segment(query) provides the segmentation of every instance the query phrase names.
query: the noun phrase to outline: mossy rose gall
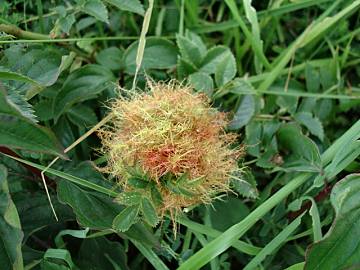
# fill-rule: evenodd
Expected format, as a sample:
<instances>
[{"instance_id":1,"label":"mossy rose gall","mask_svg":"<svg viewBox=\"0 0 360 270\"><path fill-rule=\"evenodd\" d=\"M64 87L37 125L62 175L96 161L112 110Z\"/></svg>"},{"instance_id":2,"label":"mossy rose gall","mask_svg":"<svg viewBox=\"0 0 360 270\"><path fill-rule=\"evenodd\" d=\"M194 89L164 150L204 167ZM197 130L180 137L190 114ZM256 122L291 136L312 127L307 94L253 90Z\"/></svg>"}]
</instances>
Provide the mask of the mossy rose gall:
<instances>
[{"instance_id":1,"label":"mossy rose gall","mask_svg":"<svg viewBox=\"0 0 360 270\"><path fill-rule=\"evenodd\" d=\"M236 134L226 133L224 129L228 123L226 114L210 106L210 101L205 94L193 93L192 87L182 85L175 82L165 83L148 82L149 91L141 94L132 94L130 98L121 98L114 101L111 106L114 119L111 126L100 131L103 147L102 152L108 156L108 165L102 170L114 176L123 190L117 199L120 203L130 206L139 205L138 211L149 223L156 224L147 220L147 208L156 213L157 220L167 213L174 219L182 209L199 203L210 203L214 196L221 192L229 191L229 183L232 175L238 175L240 169L237 162L242 153L241 149L232 147L236 140ZM145 199L147 206L143 207Z\"/></svg>"}]
</instances>

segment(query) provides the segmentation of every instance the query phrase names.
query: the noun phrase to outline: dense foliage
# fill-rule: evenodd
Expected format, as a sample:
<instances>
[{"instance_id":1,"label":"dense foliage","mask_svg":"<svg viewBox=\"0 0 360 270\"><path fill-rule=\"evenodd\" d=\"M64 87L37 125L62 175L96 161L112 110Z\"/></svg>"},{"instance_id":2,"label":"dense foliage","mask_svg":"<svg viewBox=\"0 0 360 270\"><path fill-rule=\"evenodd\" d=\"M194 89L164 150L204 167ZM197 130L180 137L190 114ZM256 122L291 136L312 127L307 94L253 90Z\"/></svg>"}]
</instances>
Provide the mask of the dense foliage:
<instances>
[{"instance_id":1,"label":"dense foliage","mask_svg":"<svg viewBox=\"0 0 360 270\"><path fill-rule=\"evenodd\" d=\"M360 269L360 0L3 0L0 5L0 269ZM195 200L178 215L174 233L173 216L165 208L160 217L154 208L154 201L123 190L127 188L103 168L112 168L100 138L119 124L129 121L126 131L139 116L135 111L113 122L110 100L145 90L147 79L168 82L175 79L192 88L197 94L206 95L214 108L230 118L225 131L238 134L232 143L246 152L238 161L241 177L231 182L232 191L219 193L213 203L192 205ZM133 143L131 150L144 150L155 133L173 120L164 112L154 122L150 137L137 129L142 144L125 133L118 134L118 138ZM193 122L176 120L209 132L217 128L205 113L197 114L188 98L188 112L182 108L181 115L190 115ZM182 186L182 179L165 182L176 195L178 204L191 192L191 188ZM193 146L197 143L201 156L216 148L197 140L192 143L180 136L181 145ZM135 170L127 176L141 191L145 175ZM60 157L50 168L46 169L46 191L40 174L55 157ZM148 159L149 170L158 173L158 160ZM221 159L222 145L210 157ZM116 143L105 139L107 152ZM137 104L147 113L151 104ZM167 106L166 93L158 100ZM214 171L228 170L225 163ZM140 100L154 102L151 98ZM133 88L134 76L137 87ZM74 147L73 142L82 141Z\"/></svg>"}]
</instances>

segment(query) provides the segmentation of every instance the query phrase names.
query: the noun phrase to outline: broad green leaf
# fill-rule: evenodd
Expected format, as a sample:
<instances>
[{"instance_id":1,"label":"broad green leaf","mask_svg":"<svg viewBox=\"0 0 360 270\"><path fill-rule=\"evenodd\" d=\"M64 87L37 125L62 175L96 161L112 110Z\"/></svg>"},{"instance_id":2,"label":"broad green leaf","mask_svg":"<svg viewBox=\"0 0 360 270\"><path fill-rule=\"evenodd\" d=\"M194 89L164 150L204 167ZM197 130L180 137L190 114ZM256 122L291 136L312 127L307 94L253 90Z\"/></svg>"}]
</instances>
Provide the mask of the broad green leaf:
<instances>
[{"instance_id":1,"label":"broad green leaf","mask_svg":"<svg viewBox=\"0 0 360 270\"><path fill-rule=\"evenodd\" d=\"M59 270L66 269L74 269L75 265L72 260L72 259L71 255L69 251L65 249L52 249L50 248L45 252L43 260L41 263L41 266L42 270L59 269ZM66 268L64 264L63 264L64 262L67 266ZM60 260L61 262L58 261Z\"/></svg>"},{"instance_id":2,"label":"broad green leaf","mask_svg":"<svg viewBox=\"0 0 360 270\"><path fill-rule=\"evenodd\" d=\"M30 83L37 85L39 84L38 82L29 77L19 73L8 70L5 68L1 66L0 67L0 79L7 80L13 80Z\"/></svg>"},{"instance_id":3,"label":"broad green leaf","mask_svg":"<svg viewBox=\"0 0 360 270\"><path fill-rule=\"evenodd\" d=\"M49 203L43 190L40 190L36 192L18 192L15 197L14 200L18 210L24 234L24 241L35 232L39 230L48 226L53 226L60 222L64 222L70 219L74 219L74 215L71 210L67 205L62 204L57 200L56 196L51 195L51 199L53 203L54 208L57 214L59 221L56 221L51 210Z\"/></svg>"},{"instance_id":4,"label":"broad green leaf","mask_svg":"<svg viewBox=\"0 0 360 270\"><path fill-rule=\"evenodd\" d=\"M321 241L315 243L308 248L306 256L305 270L320 269L334 270L343 269L356 269L360 267L360 186L360 174L354 174L346 177L337 183L332 190L330 199L336 213L335 219L330 229Z\"/></svg>"},{"instance_id":5,"label":"broad green leaf","mask_svg":"<svg viewBox=\"0 0 360 270\"><path fill-rule=\"evenodd\" d=\"M129 206L124 209L115 217L113 221L112 228L117 231L122 232L128 231L130 227L138 221L139 205L134 205L136 206Z\"/></svg>"},{"instance_id":6,"label":"broad green leaf","mask_svg":"<svg viewBox=\"0 0 360 270\"><path fill-rule=\"evenodd\" d=\"M142 15L144 15L145 11L143 6L139 0L103 0L106 2L110 4L115 6L121 10L133 12Z\"/></svg>"},{"instance_id":7,"label":"broad green leaf","mask_svg":"<svg viewBox=\"0 0 360 270\"><path fill-rule=\"evenodd\" d=\"M255 93L255 89L253 87L246 79L240 78L236 78L224 86L215 93L213 98L216 99L220 98L229 93L237 95L252 95Z\"/></svg>"},{"instance_id":8,"label":"broad green leaf","mask_svg":"<svg viewBox=\"0 0 360 270\"><path fill-rule=\"evenodd\" d=\"M177 75L179 80L185 79L187 76L197 71L197 67L195 65L188 61L180 57L179 57L177 61Z\"/></svg>"},{"instance_id":9,"label":"broad green leaf","mask_svg":"<svg viewBox=\"0 0 360 270\"><path fill-rule=\"evenodd\" d=\"M67 111L76 103L86 100L91 99L96 97L96 95L107 88L109 83L114 80L113 74L109 70L102 66L98 65L87 65L83 67L78 69L69 75L54 100L53 109L55 119L57 120L61 114Z\"/></svg>"},{"instance_id":10,"label":"broad green leaf","mask_svg":"<svg viewBox=\"0 0 360 270\"><path fill-rule=\"evenodd\" d=\"M94 17L98 20L102 21L106 23L109 23L108 14L107 8L106 7L102 2L101 0L86 0L82 6L81 5L81 10L86 13Z\"/></svg>"},{"instance_id":11,"label":"broad green leaf","mask_svg":"<svg viewBox=\"0 0 360 270\"><path fill-rule=\"evenodd\" d=\"M147 223L153 227L157 225L159 221L159 218L157 214L154 206L152 202L146 197L144 197L141 202L141 207L144 218Z\"/></svg>"},{"instance_id":12,"label":"broad green leaf","mask_svg":"<svg viewBox=\"0 0 360 270\"><path fill-rule=\"evenodd\" d=\"M309 131L312 134L316 136L322 141L323 141L324 137L324 132L322 124L318 118L313 116L311 113L307 112L299 112L294 115L294 119L300 124L304 125Z\"/></svg>"},{"instance_id":13,"label":"broad green leaf","mask_svg":"<svg viewBox=\"0 0 360 270\"><path fill-rule=\"evenodd\" d=\"M119 70L124 67L123 66L122 60L123 62L123 51L116 47L110 47L100 51L96 56L96 61L103 66L109 69L114 70Z\"/></svg>"},{"instance_id":14,"label":"broad green leaf","mask_svg":"<svg viewBox=\"0 0 360 270\"><path fill-rule=\"evenodd\" d=\"M320 76L318 70L314 68L311 64L307 63L306 64L305 71L306 87L309 92L313 92L315 93L319 91L320 87Z\"/></svg>"},{"instance_id":15,"label":"broad green leaf","mask_svg":"<svg viewBox=\"0 0 360 270\"><path fill-rule=\"evenodd\" d=\"M62 148L53 133L48 129L38 125L23 116L16 106L8 99L4 90L0 88L0 145L2 145L11 148L21 149L32 152L38 152L58 155L64 157Z\"/></svg>"},{"instance_id":16,"label":"broad green leaf","mask_svg":"<svg viewBox=\"0 0 360 270\"><path fill-rule=\"evenodd\" d=\"M7 171L5 167L0 164L0 255L1 269L23 270L23 260L21 250L23 235L17 210L11 198L9 191L7 180Z\"/></svg>"},{"instance_id":17,"label":"broad green leaf","mask_svg":"<svg viewBox=\"0 0 360 270\"><path fill-rule=\"evenodd\" d=\"M177 49L172 42L166 39L158 38L146 38L146 44L142 61L141 69L166 69L171 68L175 66L177 61ZM131 74L135 74L136 63L135 63L138 45L138 40L129 46L126 50L124 54L124 60L125 72Z\"/></svg>"},{"instance_id":18,"label":"broad green leaf","mask_svg":"<svg viewBox=\"0 0 360 270\"><path fill-rule=\"evenodd\" d=\"M188 61L192 63L196 66L200 66L199 65L202 60L202 56L203 57L200 49L196 43L194 42L189 38L185 36L179 35L176 36L176 37L178 48L179 46L180 53L182 57L183 58Z\"/></svg>"},{"instance_id":19,"label":"broad green leaf","mask_svg":"<svg viewBox=\"0 0 360 270\"><path fill-rule=\"evenodd\" d=\"M304 268L305 263L303 262L299 263L298 263L291 266L283 270L303 270Z\"/></svg>"},{"instance_id":20,"label":"broad green leaf","mask_svg":"<svg viewBox=\"0 0 360 270\"><path fill-rule=\"evenodd\" d=\"M136 205L140 205L140 204L142 200L142 194L139 192L133 191L130 191L126 192L122 192L117 196L115 200L120 204L122 204L128 206Z\"/></svg>"},{"instance_id":21,"label":"broad green leaf","mask_svg":"<svg viewBox=\"0 0 360 270\"><path fill-rule=\"evenodd\" d=\"M214 89L214 84L213 80L208 74L201 72L197 72L192 74L189 76L189 81L192 86L198 91L206 93L209 97L211 97L213 93Z\"/></svg>"},{"instance_id":22,"label":"broad green leaf","mask_svg":"<svg viewBox=\"0 0 360 270\"><path fill-rule=\"evenodd\" d=\"M215 229L220 231L224 231L230 227L234 224L239 222L249 214L249 208L245 205L240 197L229 196L223 200L217 200L212 203L212 207L209 207L209 211L211 222L211 227ZM226 215L223 214L226 212Z\"/></svg>"},{"instance_id":23,"label":"broad green leaf","mask_svg":"<svg viewBox=\"0 0 360 270\"><path fill-rule=\"evenodd\" d=\"M236 74L236 65L235 58L232 53L230 53L224 57L218 64L215 71L215 81L218 87L222 86L234 78Z\"/></svg>"},{"instance_id":24,"label":"broad green leaf","mask_svg":"<svg viewBox=\"0 0 360 270\"><path fill-rule=\"evenodd\" d=\"M7 76L10 76L12 72L12 77L4 80L10 80L7 84L13 89L28 99L31 98L40 92L46 87L54 84L57 80L61 72L61 68L63 60L62 58L61 51L48 46L36 45L30 47L25 50L22 45L15 45L4 51L4 56L2 60L2 71L7 71ZM12 80L18 80L14 82Z\"/></svg>"},{"instance_id":25,"label":"broad green leaf","mask_svg":"<svg viewBox=\"0 0 360 270\"><path fill-rule=\"evenodd\" d=\"M59 200L64 203L68 204L74 210L77 219L79 223L85 227L100 229L107 229L111 228L112 221L115 217L123 208L122 206L116 203L108 196L98 193L91 191L86 190L65 180L61 180L58 184L57 191Z\"/></svg>"},{"instance_id":26,"label":"broad green leaf","mask_svg":"<svg viewBox=\"0 0 360 270\"><path fill-rule=\"evenodd\" d=\"M322 169L320 154L318 149L315 143L310 139L302 134L299 128L294 124L286 124L279 129L277 133L277 137L282 147L286 151L290 151L294 155L290 155L283 165L285 168L298 171L311 171L318 172Z\"/></svg>"},{"instance_id":27,"label":"broad green leaf","mask_svg":"<svg viewBox=\"0 0 360 270\"><path fill-rule=\"evenodd\" d=\"M227 57L233 58L233 56L229 48L224 46L216 46L208 50L201 63L200 67L200 71L201 71L208 74L215 74L216 71L219 64ZM229 60L232 61L232 59Z\"/></svg>"},{"instance_id":28,"label":"broad green leaf","mask_svg":"<svg viewBox=\"0 0 360 270\"><path fill-rule=\"evenodd\" d=\"M246 170L243 173L235 176L232 176L231 181L232 188L241 195L247 198L257 199L258 195L258 191L256 188L256 181L253 175L250 171Z\"/></svg>"},{"instance_id":29,"label":"broad green leaf","mask_svg":"<svg viewBox=\"0 0 360 270\"><path fill-rule=\"evenodd\" d=\"M74 124L81 128L88 128L93 126L98 122L97 117L95 113L91 107L82 104L78 104L78 105L71 108L68 110L67 115L70 121Z\"/></svg>"},{"instance_id":30,"label":"broad green leaf","mask_svg":"<svg viewBox=\"0 0 360 270\"><path fill-rule=\"evenodd\" d=\"M80 247L77 263L81 269L108 270L116 269L112 265L111 261L115 262L119 266L121 270L128 270L130 269L127 264L126 250L119 241L110 241L103 237L96 237L98 238L86 239L82 243ZM88 255L90 254L94 254L94 256Z\"/></svg>"},{"instance_id":31,"label":"broad green leaf","mask_svg":"<svg viewBox=\"0 0 360 270\"><path fill-rule=\"evenodd\" d=\"M253 96L251 95L246 95L242 97L240 104L233 118L229 124L228 127L230 130L234 130L239 129L248 124L251 119L254 115L255 111L255 101Z\"/></svg>"}]
</instances>

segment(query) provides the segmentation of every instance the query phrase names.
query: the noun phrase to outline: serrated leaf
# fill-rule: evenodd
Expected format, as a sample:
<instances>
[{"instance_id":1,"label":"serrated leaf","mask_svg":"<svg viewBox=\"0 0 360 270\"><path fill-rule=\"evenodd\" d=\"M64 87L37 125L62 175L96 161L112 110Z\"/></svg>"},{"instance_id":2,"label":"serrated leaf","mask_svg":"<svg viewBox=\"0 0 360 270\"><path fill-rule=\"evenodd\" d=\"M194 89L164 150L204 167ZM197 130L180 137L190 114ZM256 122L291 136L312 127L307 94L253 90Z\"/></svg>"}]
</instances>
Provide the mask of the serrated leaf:
<instances>
[{"instance_id":1,"label":"serrated leaf","mask_svg":"<svg viewBox=\"0 0 360 270\"><path fill-rule=\"evenodd\" d=\"M294 124L286 124L279 129L277 133L277 137L283 149L292 153L283 165L283 167L289 169L297 171L302 171L317 172L321 171L322 165L319 151L315 143L309 138L303 135L299 127Z\"/></svg>"},{"instance_id":2,"label":"serrated leaf","mask_svg":"<svg viewBox=\"0 0 360 270\"><path fill-rule=\"evenodd\" d=\"M86 0L84 4L81 6L81 10L85 13L86 13L94 17L98 20L102 21L106 23L109 23L108 16L108 12L106 6L99 0Z\"/></svg>"},{"instance_id":3,"label":"serrated leaf","mask_svg":"<svg viewBox=\"0 0 360 270\"><path fill-rule=\"evenodd\" d=\"M88 106L81 104L78 105L71 108L70 108L67 114L68 117L71 122L81 128L88 127L86 128L91 127L97 123L97 117L94 111Z\"/></svg>"},{"instance_id":4,"label":"serrated leaf","mask_svg":"<svg viewBox=\"0 0 360 270\"><path fill-rule=\"evenodd\" d=\"M136 206L129 206L124 209L115 217L113 221L112 228L117 231L124 232L128 230L131 226L137 222L139 210L139 206L138 205Z\"/></svg>"},{"instance_id":5,"label":"serrated leaf","mask_svg":"<svg viewBox=\"0 0 360 270\"><path fill-rule=\"evenodd\" d=\"M196 43L194 42L189 38L185 36L179 35L177 35L176 38L177 42L182 58L190 62L196 66L200 66L199 65L202 60L202 56L203 57L200 49Z\"/></svg>"},{"instance_id":6,"label":"serrated leaf","mask_svg":"<svg viewBox=\"0 0 360 270\"><path fill-rule=\"evenodd\" d=\"M13 75L6 80L10 80L9 86L27 99L31 98L43 90L47 86L53 85L57 80L61 72L62 58L61 51L55 49L51 47L43 46L33 46L25 50L22 45L15 45L4 51L4 56L2 59L2 65L4 66L0 70L7 72L11 72L11 74L7 73L7 76Z\"/></svg>"},{"instance_id":7,"label":"serrated leaf","mask_svg":"<svg viewBox=\"0 0 360 270\"><path fill-rule=\"evenodd\" d=\"M100 229L107 229L111 228L112 221L115 217L123 208L122 206L112 201L110 197L101 194L86 190L62 179L57 186L58 197L61 202L68 204L72 208L76 215L77 221L85 227Z\"/></svg>"},{"instance_id":8,"label":"serrated leaf","mask_svg":"<svg viewBox=\"0 0 360 270\"><path fill-rule=\"evenodd\" d=\"M177 61L177 75L179 80L181 80L185 78L189 75L197 71L197 67L195 65L188 61L180 57L179 57Z\"/></svg>"},{"instance_id":9,"label":"serrated leaf","mask_svg":"<svg viewBox=\"0 0 360 270\"><path fill-rule=\"evenodd\" d=\"M131 177L127 180L127 183L133 187L142 189L146 188L149 184L149 182L145 180L144 179L143 177L133 176Z\"/></svg>"},{"instance_id":10,"label":"serrated leaf","mask_svg":"<svg viewBox=\"0 0 360 270\"><path fill-rule=\"evenodd\" d=\"M258 197L258 191L256 187L256 182L254 177L250 171L246 171L242 174L238 174L231 177L231 184L234 190L240 194L241 195L245 197L254 199Z\"/></svg>"},{"instance_id":11,"label":"serrated leaf","mask_svg":"<svg viewBox=\"0 0 360 270\"><path fill-rule=\"evenodd\" d=\"M15 90L13 91L9 91L7 98L8 101L19 113L20 111L21 115L35 123L38 122L34 113L34 108L33 110L32 105L27 102L24 97Z\"/></svg>"},{"instance_id":12,"label":"serrated leaf","mask_svg":"<svg viewBox=\"0 0 360 270\"><path fill-rule=\"evenodd\" d=\"M216 71L218 66L223 60L225 58L231 55L233 55L232 54L229 48L225 46L215 46L208 50L201 63L200 67L200 71L201 71L208 74L215 74Z\"/></svg>"},{"instance_id":13,"label":"serrated leaf","mask_svg":"<svg viewBox=\"0 0 360 270\"><path fill-rule=\"evenodd\" d=\"M217 66L215 72L215 81L218 87L222 86L234 78L236 74L236 65L235 58L232 53L230 53L222 59Z\"/></svg>"},{"instance_id":14,"label":"serrated leaf","mask_svg":"<svg viewBox=\"0 0 360 270\"><path fill-rule=\"evenodd\" d=\"M103 0L106 2L110 4L115 6L121 10L133 12L142 15L144 15L145 11L143 6L139 0Z\"/></svg>"},{"instance_id":15,"label":"serrated leaf","mask_svg":"<svg viewBox=\"0 0 360 270\"><path fill-rule=\"evenodd\" d=\"M0 164L0 256L1 268L4 269L23 270L23 260L21 250L23 235L21 228L20 222L16 207L11 198L9 191L7 180L7 172L5 167Z\"/></svg>"},{"instance_id":16,"label":"serrated leaf","mask_svg":"<svg viewBox=\"0 0 360 270\"><path fill-rule=\"evenodd\" d=\"M75 103L94 98L98 94L104 90L108 87L108 83L114 80L113 73L112 75L111 71L102 66L98 65L88 65L78 69L69 75L54 100L53 110L55 119L57 120L61 114L69 110Z\"/></svg>"},{"instance_id":17,"label":"serrated leaf","mask_svg":"<svg viewBox=\"0 0 360 270\"><path fill-rule=\"evenodd\" d=\"M152 202L146 197L144 197L141 202L142 212L146 222L153 227L157 225L159 221L159 218L157 214L154 206Z\"/></svg>"},{"instance_id":18,"label":"serrated leaf","mask_svg":"<svg viewBox=\"0 0 360 270\"><path fill-rule=\"evenodd\" d=\"M47 153L64 157L63 150L52 131L44 127L38 125L23 116L20 111L9 102L4 89L0 89L0 145L6 146L12 148L22 149L33 152Z\"/></svg>"},{"instance_id":19,"label":"serrated leaf","mask_svg":"<svg viewBox=\"0 0 360 270\"><path fill-rule=\"evenodd\" d=\"M206 93L209 97L211 97L213 93L214 89L214 85L213 80L208 74L201 72L197 72L192 74L189 76L189 81L192 86L198 91Z\"/></svg>"},{"instance_id":20,"label":"serrated leaf","mask_svg":"<svg viewBox=\"0 0 360 270\"><path fill-rule=\"evenodd\" d=\"M324 132L322 124L320 120L316 117L311 114L312 113L306 112L299 112L294 115L294 119L299 123L303 125L308 129L310 133L316 136L322 141L323 141L324 137Z\"/></svg>"},{"instance_id":21,"label":"serrated leaf","mask_svg":"<svg viewBox=\"0 0 360 270\"><path fill-rule=\"evenodd\" d=\"M240 104L233 118L229 124L228 127L230 130L234 130L242 128L244 126L249 123L255 112L255 104L254 97L251 95L245 95L242 99Z\"/></svg>"},{"instance_id":22,"label":"serrated leaf","mask_svg":"<svg viewBox=\"0 0 360 270\"><path fill-rule=\"evenodd\" d=\"M304 270L327 269L327 270L350 269L358 269L360 265L360 201L359 197L360 191L360 174L354 174L346 177L337 183L334 187L331 193L331 201L336 213L335 219L331 227L323 239L309 247L306 253L306 260Z\"/></svg>"},{"instance_id":23,"label":"serrated leaf","mask_svg":"<svg viewBox=\"0 0 360 270\"><path fill-rule=\"evenodd\" d=\"M143 69L166 69L171 68L175 66L177 61L177 49L172 42L166 39L160 38L147 38L143 57L141 67ZM124 60L125 72L130 74L134 74L136 65L135 61L139 42L137 41L129 46L126 50L124 54Z\"/></svg>"},{"instance_id":24,"label":"serrated leaf","mask_svg":"<svg viewBox=\"0 0 360 270\"><path fill-rule=\"evenodd\" d=\"M119 203L127 206L138 205L142 202L142 194L139 192L131 191L127 191L129 192L123 192L118 195L115 200Z\"/></svg>"}]
</instances>

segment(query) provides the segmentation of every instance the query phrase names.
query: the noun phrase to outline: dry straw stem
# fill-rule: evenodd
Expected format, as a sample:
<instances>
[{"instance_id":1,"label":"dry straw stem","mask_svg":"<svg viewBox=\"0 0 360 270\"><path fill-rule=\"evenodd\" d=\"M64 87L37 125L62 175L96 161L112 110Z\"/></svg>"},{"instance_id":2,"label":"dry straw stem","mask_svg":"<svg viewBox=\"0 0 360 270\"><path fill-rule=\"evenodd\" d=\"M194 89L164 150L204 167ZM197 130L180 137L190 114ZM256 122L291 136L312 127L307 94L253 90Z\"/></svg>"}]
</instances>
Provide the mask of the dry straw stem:
<instances>
[{"instance_id":1,"label":"dry straw stem","mask_svg":"<svg viewBox=\"0 0 360 270\"><path fill-rule=\"evenodd\" d=\"M233 146L236 140L236 134L226 133L224 129L228 125L227 115L210 106L210 101L206 95L193 93L193 89L187 85L182 85L174 81L167 83L156 83L148 80L149 93L126 93L127 98L119 98L112 103L111 109L114 116L110 126L101 130L100 135L103 146L102 152L108 157L108 165L102 170L114 176L125 192L135 192L146 193L145 189L138 189L129 183L134 168L139 168L157 188L161 194L162 203L156 207L158 215L163 216L168 210L173 218L184 208L199 203L210 203L216 193L229 191L229 180L239 174L240 169L236 161L242 154L242 148ZM188 191L185 195L173 191L168 185L168 181L174 181L175 185L180 185Z\"/></svg>"}]
</instances>

